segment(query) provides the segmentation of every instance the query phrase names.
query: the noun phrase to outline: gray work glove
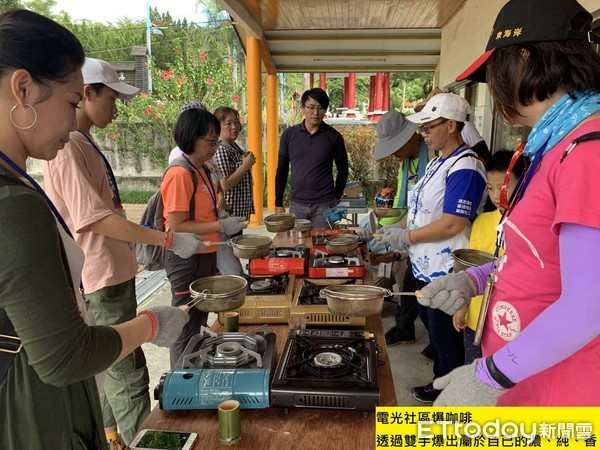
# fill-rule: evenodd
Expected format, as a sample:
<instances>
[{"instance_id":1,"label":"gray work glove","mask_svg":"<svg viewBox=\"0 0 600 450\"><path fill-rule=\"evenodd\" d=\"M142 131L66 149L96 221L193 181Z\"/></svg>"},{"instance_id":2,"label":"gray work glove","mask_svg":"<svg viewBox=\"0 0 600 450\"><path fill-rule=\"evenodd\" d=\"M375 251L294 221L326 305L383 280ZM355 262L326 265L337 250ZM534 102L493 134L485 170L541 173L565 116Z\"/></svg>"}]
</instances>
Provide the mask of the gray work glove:
<instances>
[{"instance_id":1,"label":"gray work glove","mask_svg":"<svg viewBox=\"0 0 600 450\"><path fill-rule=\"evenodd\" d=\"M362 242L366 242L370 241L373 237L373 235L371 231L367 228L363 227L358 227L354 229L357 235Z\"/></svg>"},{"instance_id":2,"label":"gray work glove","mask_svg":"<svg viewBox=\"0 0 600 450\"><path fill-rule=\"evenodd\" d=\"M384 227L382 230L384 234L381 239L381 243L388 245L396 250L401 251L407 248L408 246L413 245L409 238L409 230L405 228L395 227L392 226L388 227Z\"/></svg>"},{"instance_id":3,"label":"gray work glove","mask_svg":"<svg viewBox=\"0 0 600 450\"><path fill-rule=\"evenodd\" d=\"M476 370L479 359L470 364L459 367L448 374L433 381L433 387L438 390L442 390L432 406L495 406L499 396L503 394L504 390L494 388L480 381L476 377Z\"/></svg>"},{"instance_id":4,"label":"gray work glove","mask_svg":"<svg viewBox=\"0 0 600 450\"><path fill-rule=\"evenodd\" d=\"M218 213L218 219L224 219L230 217L229 213L225 210L219 210Z\"/></svg>"},{"instance_id":5,"label":"gray work glove","mask_svg":"<svg viewBox=\"0 0 600 450\"><path fill-rule=\"evenodd\" d=\"M246 218L242 217L227 217L221 220L221 231L227 235L231 236L241 231L246 228L247 228L247 224L245 224Z\"/></svg>"},{"instance_id":6,"label":"gray work glove","mask_svg":"<svg viewBox=\"0 0 600 450\"><path fill-rule=\"evenodd\" d=\"M154 318L153 323L153 336L150 341L154 344L161 347L168 347L174 343L181 335L184 325L189 321L190 315L180 308L168 306L158 306L148 308L139 313L150 315Z\"/></svg>"},{"instance_id":7,"label":"gray work glove","mask_svg":"<svg viewBox=\"0 0 600 450\"><path fill-rule=\"evenodd\" d=\"M192 233L177 232L173 232L172 236L170 240L170 245L166 247L168 249L172 251L180 257L186 259L202 250L206 250L206 246L203 243L200 237Z\"/></svg>"},{"instance_id":8,"label":"gray work glove","mask_svg":"<svg viewBox=\"0 0 600 450\"><path fill-rule=\"evenodd\" d=\"M419 303L425 306L435 309L439 309L451 316L463 307L469 304L472 297L478 295L477 287L469 275L464 270L457 273L451 273L435 279L421 290L422 297L417 297Z\"/></svg>"}]
</instances>

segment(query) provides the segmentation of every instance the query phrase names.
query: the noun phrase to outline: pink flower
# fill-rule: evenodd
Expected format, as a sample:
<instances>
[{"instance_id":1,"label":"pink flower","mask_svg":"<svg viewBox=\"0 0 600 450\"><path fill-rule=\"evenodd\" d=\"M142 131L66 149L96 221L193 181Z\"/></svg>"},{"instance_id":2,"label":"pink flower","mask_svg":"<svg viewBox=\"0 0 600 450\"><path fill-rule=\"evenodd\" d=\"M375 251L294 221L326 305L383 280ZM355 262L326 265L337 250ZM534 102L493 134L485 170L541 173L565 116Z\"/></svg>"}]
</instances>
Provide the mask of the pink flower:
<instances>
[{"instance_id":1,"label":"pink flower","mask_svg":"<svg viewBox=\"0 0 600 450\"><path fill-rule=\"evenodd\" d=\"M159 120L161 119L160 115L156 114L155 113L154 118L155 120Z\"/></svg>"},{"instance_id":2,"label":"pink flower","mask_svg":"<svg viewBox=\"0 0 600 450\"><path fill-rule=\"evenodd\" d=\"M151 108L150 106L146 108L146 113L148 116L152 115L153 111L152 106Z\"/></svg>"},{"instance_id":3,"label":"pink flower","mask_svg":"<svg viewBox=\"0 0 600 450\"><path fill-rule=\"evenodd\" d=\"M163 103L157 103L157 109L164 109L165 107Z\"/></svg>"},{"instance_id":4,"label":"pink flower","mask_svg":"<svg viewBox=\"0 0 600 450\"><path fill-rule=\"evenodd\" d=\"M231 67L234 65L234 61L232 59L228 59L227 64L230 68Z\"/></svg>"},{"instance_id":5,"label":"pink flower","mask_svg":"<svg viewBox=\"0 0 600 450\"><path fill-rule=\"evenodd\" d=\"M233 97L233 101L234 103L238 103L240 99L240 96L238 95L234 95Z\"/></svg>"},{"instance_id":6,"label":"pink flower","mask_svg":"<svg viewBox=\"0 0 600 450\"><path fill-rule=\"evenodd\" d=\"M150 95L146 92L141 92L139 96L141 98L148 98L149 96Z\"/></svg>"},{"instance_id":7,"label":"pink flower","mask_svg":"<svg viewBox=\"0 0 600 450\"><path fill-rule=\"evenodd\" d=\"M213 83L214 85L214 79L210 77L208 77L206 81L207 81L207 83L212 85Z\"/></svg>"},{"instance_id":8,"label":"pink flower","mask_svg":"<svg viewBox=\"0 0 600 450\"><path fill-rule=\"evenodd\" d=\"M207 57L206 53L203 51L199 53L199 56L201 60L206 60L207 58Z\"/></svg>"}]
</instances>

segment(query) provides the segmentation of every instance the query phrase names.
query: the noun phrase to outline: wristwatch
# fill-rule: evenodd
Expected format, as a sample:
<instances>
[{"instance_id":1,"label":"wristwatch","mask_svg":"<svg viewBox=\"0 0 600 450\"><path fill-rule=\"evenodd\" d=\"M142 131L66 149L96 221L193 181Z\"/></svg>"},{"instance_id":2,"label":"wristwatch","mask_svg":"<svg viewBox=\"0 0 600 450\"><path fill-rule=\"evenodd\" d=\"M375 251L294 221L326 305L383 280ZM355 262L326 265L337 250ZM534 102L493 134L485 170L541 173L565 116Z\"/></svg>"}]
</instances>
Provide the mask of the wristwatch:
<instances>
[{"instance_id":1,"label":"wristwatch","mask_svg":"<svg viewBox=\"0 0 600 450\"><path fill-rule=\"evenodd\" d=\"M492 378L502 387L506 389L509 389L517 385L513 382L500 371L495 364L493 360L492 356L488 356L485 361L486 361L486 366Z\"/></svg>"}]
</instances>

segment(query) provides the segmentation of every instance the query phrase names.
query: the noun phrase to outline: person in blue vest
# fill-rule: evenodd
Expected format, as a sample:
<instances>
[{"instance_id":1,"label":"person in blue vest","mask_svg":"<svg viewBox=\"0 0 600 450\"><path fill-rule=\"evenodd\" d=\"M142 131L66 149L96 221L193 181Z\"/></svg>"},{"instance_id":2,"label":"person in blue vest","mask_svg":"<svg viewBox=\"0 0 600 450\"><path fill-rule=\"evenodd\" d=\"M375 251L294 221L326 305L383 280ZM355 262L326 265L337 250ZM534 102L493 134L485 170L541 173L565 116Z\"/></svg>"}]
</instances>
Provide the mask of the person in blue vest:
<instances>
[{"instance_id":1,"label":"person in blue vest","mask_svg":"<svg viewBox=\"0 0 600 450\"><path fill-rule=\"evenodd\" d=\"M429 160L428 149L422 137L416 133L417 125L406 120L405 115L396 111L389 111L381 117L377 125L378 141L373 156L373 160L381 160L393 156L400 161L396 194L393 200L393 207L407 207L409 196L415 184L424 175L426 166ZM390 277L377 277L374 284L391 290L394 284L398 284L401 290L416 290L416 282L411 270L406 270L409 264L406 252L386 251L380 254L376 253L377 247L371 247L372 252L369 258L371 265L391 264ZM415 329L414 322L418 315L418 303L415 297L401 296L395 312L395 325L385 333L386 345L391 346L414 343L415 339ZM398 222L400 218L396 217L382 218L379 222L379 226L388 226Z\"/></svg>"}]
</instances>

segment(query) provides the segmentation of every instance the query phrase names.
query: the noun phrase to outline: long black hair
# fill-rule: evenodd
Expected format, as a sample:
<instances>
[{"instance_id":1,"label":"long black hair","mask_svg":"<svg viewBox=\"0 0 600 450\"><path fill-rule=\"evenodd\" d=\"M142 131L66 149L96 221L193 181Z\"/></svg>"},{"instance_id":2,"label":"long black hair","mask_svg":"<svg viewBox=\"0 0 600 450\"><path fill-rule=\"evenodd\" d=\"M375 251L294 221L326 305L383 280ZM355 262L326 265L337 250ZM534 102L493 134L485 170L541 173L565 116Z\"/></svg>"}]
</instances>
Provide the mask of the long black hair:
<instances>
[{"instance_id":1,"label":"long black hair","mask_svg":"<svg viewBox=\"0 0 600 450\"><path fill-rule=\"evenodd\" d=\"M74 34L59 24L43 16L29 10L12 10L0 15L0 77L5 76L10 70L25 69L39 83L46 86L51 82L58 82L65 81L70 74L82 68L85 57L83 47Z\"/></svg>"}]
</instances>

